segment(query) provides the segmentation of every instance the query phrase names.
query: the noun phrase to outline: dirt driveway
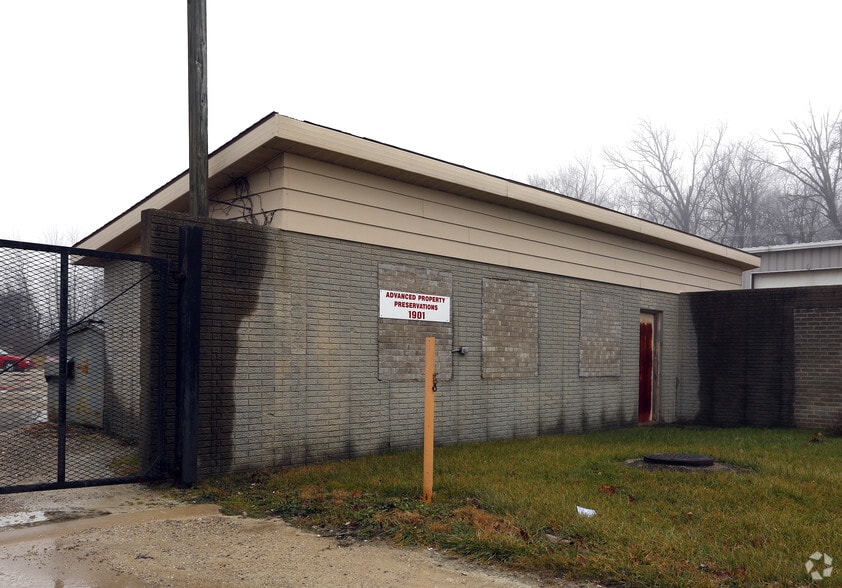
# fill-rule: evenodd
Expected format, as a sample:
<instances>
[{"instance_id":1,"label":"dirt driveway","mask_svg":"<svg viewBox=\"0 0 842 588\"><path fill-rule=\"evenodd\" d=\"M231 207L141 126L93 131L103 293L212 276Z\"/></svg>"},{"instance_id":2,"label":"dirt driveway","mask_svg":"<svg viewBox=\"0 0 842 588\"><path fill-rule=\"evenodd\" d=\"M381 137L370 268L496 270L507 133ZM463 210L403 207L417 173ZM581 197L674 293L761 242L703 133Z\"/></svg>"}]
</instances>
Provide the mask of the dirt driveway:
<instances>
[{"instance_id":1,"label":"dirt driveway","mask_svg":"<svg viewBox=\"0 0 842 588\"><path fill-rule=\"evenodd\" d=\"M144 486L128 485L0 496L0 585L29 586L95 587L334 586L432 587L437 586L498 587L523 587L549 585L532 578L476 567L429 549L399 549L377 542L345 542L304 532L277 520L259 520L220 515L215 505L181 505ZM598 584L554 584L558 586L594 587Z\"/></svg>"}]
</instances>

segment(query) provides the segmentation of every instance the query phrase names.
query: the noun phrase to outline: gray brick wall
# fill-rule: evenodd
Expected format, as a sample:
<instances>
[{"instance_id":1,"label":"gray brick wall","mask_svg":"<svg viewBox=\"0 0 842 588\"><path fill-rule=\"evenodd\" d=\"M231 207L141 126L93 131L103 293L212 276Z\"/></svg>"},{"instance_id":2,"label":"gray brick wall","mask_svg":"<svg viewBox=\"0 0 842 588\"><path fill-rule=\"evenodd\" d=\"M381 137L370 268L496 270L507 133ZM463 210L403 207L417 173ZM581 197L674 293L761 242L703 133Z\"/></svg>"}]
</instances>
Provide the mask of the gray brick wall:
<instances>
[{"instance_id":1,"label":"gray brick wall","mask_svg":"<svg viewBox=\"0 0 842 588\"><path fill-rule=\"evenodd\" d=\"M842 397L839 364L842 330L838 321L842 287L830 286L695 293L682 296L690 323L683 332L688 339L683 346L686 351L679 394L682 419L713 426L795 426L829 428L838 428ZM690 363L693 354L696 359L695 369Z\"/></svg>"},{"instance_id":2,"label":"gray brick wall","mask_svg":"<svg viewBox=\"0 0 842 588\"><path fill-rule=\"evenodd\" d=\"M676 385L677 395L675 407L675 421L680 422L692 422L697 416L701 409L701 401L698 393L701 384L700 380L698 356L698 337L694 324L690 301L687 296L682 296L680 302L679 318L677 327L681 344L678 360L679 364L677 372Z\"/></svg>"},{"instance_id":3,"label":"gray brick wall","mask_svg":"<svg viewBox=\"0 0 842 588\"><path fill-rule=\"evenodd\" d=\"M794 416L796 425L804 427L816 427L828 430L842 430L842 308L798 308L794 310L795 386L796 392L795 397Z\"/></svg>"},{"instance_id":4,"label":"gray brick wall","mask_svg":"<svg viewBox=\"0 0 842 588\"><path fill-rule=\"evenodd\" d=\"M101 260L103 275L103 304L100 317L103 321L105 369L103 408L103 429L108 433L137 443L141 472L161 473L161 449L158 436L160 432L156 425L159 419L157 359L160 351L158 336L162 327L158 314L161 289L168 277L159 275L156 269L148 264L137 261Z\"/></svg>"},{"instance_id":5,"label":"gray brick wall","mask_svg":"<svg viewBox=\"0 0 842 588\"><path fill-rule=\"evenodd\" d=\"M676 380L678 296L670 295L265 228L211 220L201 222L205 229L202 312L200 475L356 456L422 447L424 389L414 362L405 361L428 335L440 337L437 370L441 375L436 398L436 441L437 445L583 431L637 424L638 326L640 309L658 310L663 316L663 382ZM611 300L612 375L581 377L579 373L583 298ZM502 310L518 321L514 369L521 370L518 379L483 378L485 311L505 299L519 304ZM452 296L451 324L405 321L396 326L377 318L380 289L434 290L429 293ZM174 258L177 248L177 227L186 217L166 212L144 212L144 252ZM675 389L662 390L656 401L665 420L675 414ZM405 340L404 357L387 354ZM534 344L538 353L524 358L521 351ZM449 353L462 345L472 350L465 355ZM589 318L594 329L600 329L598 318Z\"/></svg>"},{"instance_id":6,"label":"gray brick wall","mask_svg":"<svg viewBox=\"0 0 842 588\"><path fill-rule=\"evenodd\" d=\"M104 300L109 302L102 310L102 317L106 326L103 330L105 339L106 369L104 397L103 429L110 434L137 441L140 436L141 400L149 396L148 391L144 392L141 377L141 355L142 337L140 321L144 320L141 315L141 288L136 287L143 272L150 270L137 262L109 260L103 263L104 271Z\"/></svg>"}]
</instances>

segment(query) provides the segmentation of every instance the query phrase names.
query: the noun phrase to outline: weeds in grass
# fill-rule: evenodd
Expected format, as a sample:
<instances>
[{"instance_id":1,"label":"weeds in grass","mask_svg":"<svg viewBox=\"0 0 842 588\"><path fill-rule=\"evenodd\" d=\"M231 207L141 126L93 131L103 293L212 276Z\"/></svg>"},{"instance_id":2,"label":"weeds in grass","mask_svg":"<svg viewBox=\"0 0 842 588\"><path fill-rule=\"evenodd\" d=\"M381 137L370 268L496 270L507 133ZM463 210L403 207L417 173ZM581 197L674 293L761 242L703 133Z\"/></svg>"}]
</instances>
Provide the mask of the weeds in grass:
<instances>
[{"instance_id":1,"label":"weeds in grass","mask_svg":"<svg viewBox=\"0 0 842 588\"><path fill-rule=\"evenodd\" d=\"M277 516L324 533L365 538L380 537L403 544L433 546L479 560L503 564L512 568L571 578L589 578L631 586L797 586L810 584L803 565L815 550L842 559L842 535L838 526L842 508L842 469L838 463L842 439L801 430L711 429L662 427L456 446L436 449L434 502L428 505L420 501L422 457L417 451L342 462L287 468L205 481L191 491L195 499L218 502L226 513L254 516ZM703 453L747 471L692 474L665 470L645 470L624 466L625 461L652 452ZM598 516L589 519L576 515L576 504L595 509ZM821 586L840 586L836 571Z\"/></svg>"}]
</instances>

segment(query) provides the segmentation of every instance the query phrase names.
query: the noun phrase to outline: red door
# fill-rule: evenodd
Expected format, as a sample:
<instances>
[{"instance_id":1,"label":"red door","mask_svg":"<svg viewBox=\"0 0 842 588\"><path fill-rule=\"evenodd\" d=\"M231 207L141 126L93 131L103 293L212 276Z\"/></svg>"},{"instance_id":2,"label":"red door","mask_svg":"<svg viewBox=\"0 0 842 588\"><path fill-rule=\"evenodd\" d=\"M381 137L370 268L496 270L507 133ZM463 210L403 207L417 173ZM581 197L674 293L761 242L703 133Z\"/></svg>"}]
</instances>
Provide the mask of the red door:
<instances>
[{"instance_id":1,"label":"red door","mask_svg":"<svg viewBox=\"0 0 842 588\"><path fill-rule=\"evenodd\" d=\"M652 418L653 382L654 316L642 313L640 323L640 348L639 371L639 402L638 423L650 422Z\"/></svg>"}]
</instances>

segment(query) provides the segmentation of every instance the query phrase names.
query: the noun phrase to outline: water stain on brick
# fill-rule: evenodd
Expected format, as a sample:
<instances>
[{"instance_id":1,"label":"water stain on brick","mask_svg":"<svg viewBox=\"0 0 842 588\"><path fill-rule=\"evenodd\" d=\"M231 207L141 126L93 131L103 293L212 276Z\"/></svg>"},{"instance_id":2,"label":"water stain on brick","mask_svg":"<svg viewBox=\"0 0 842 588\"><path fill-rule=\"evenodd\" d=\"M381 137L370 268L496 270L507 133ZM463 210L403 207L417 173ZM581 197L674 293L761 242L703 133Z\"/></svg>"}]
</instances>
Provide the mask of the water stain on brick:
<instances>
[{"instance_id":1,"label":"water stain on brick","mask_svg":"<svg viewBox=\"0 0 842 588\"><path fill-rule=\"evenodd\" d=\"M828 325L828 321L810 323L802 309L824 309L825 318L839 308L842 297L842 287L817 287L696 293L688 295L698 346L699 394L700 409L695 421L700 424L719 426L814 426L820 423L796 422L796 408L807 402L816 386L805 384L797 369L811 358L825 352L829 341L821 336L821 328Z\"/></svg>"},{"instance_id":2,"label":"water stain on brick","mask_svg":"<svg viewBox=\"0 0 842 588\"><path fill-rule=\"evenodd\" d=\"M249 370L260 371L261 365L248 365L251 361L242 362L238 352L242 347L254 353L254 343L244 341L241 326L255 312L272 242L265 230L243 224L220 221L205 221L203 239L201 332L199 414L199 470L202 475L229 471L234 462L234 422L237 408L235 396L236 380ZM152 255L168 257L177 264L178 227L186 220L187 216L156 211L143 217L150 224L145 231L144 249ZM175 344L175 321L172 316L177 288L170 288L170 343ZM175 381L170 377L167 395L171 400L175 393ZM166 429L172 431L173 423L169 422Z\"/></svg>"}]
</instances>

